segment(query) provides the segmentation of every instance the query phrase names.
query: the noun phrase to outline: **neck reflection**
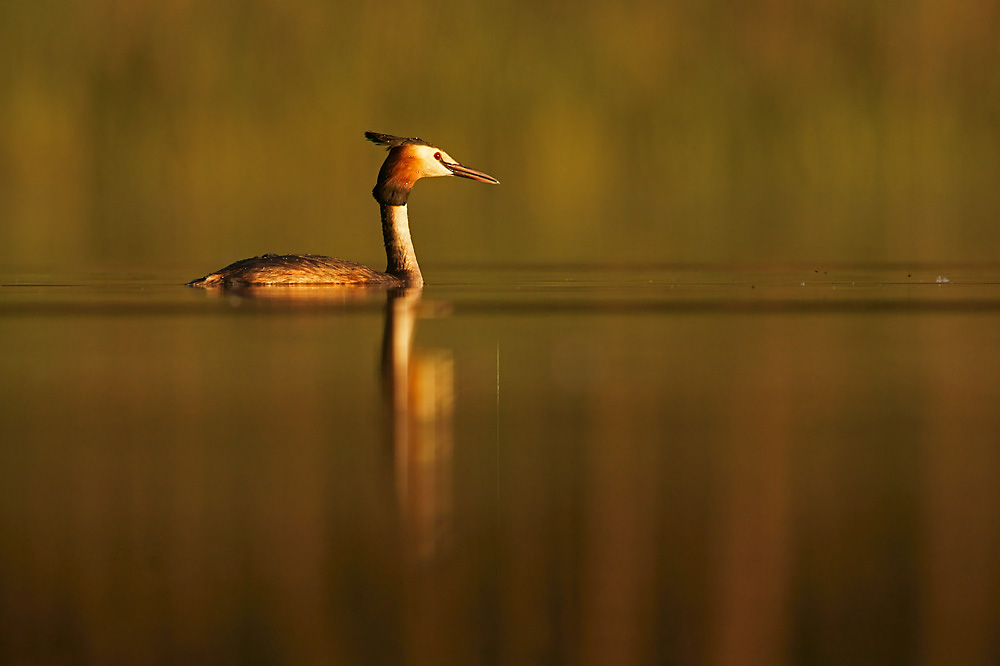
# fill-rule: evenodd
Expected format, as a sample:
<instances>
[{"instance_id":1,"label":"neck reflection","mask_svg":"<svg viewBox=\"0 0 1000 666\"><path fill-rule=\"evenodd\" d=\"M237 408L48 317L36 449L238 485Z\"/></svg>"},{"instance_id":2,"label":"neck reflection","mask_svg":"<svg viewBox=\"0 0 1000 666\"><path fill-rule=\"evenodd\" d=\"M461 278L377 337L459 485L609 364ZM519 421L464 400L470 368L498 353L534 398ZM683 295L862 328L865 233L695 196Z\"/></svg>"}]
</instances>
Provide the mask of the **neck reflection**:
<instances>
[{"instance_id":1,"label":"neck reflection","mask_svg":"<svg viewBox=\"0 0 1000 666\"><path fill-rule=\"evenodd\" d=\"M452 482L454 375L452 356L448 350L414 348L414 336L421 305L421 290L417 288L392 289L388 294L382 348L382 376L396 494L408 552L420 560L434 556L447 537L452 514L451 486Z\"/></svg>"}]
</instances>

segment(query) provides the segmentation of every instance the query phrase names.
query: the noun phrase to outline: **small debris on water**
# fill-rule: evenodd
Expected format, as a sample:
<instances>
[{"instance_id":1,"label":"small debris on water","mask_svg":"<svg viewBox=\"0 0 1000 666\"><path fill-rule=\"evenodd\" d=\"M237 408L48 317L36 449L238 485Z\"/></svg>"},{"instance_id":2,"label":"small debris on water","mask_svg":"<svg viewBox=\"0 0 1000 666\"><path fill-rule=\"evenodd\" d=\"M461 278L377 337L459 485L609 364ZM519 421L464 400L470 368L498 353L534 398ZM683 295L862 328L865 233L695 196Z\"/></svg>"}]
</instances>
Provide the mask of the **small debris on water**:
<instances>
[{"instance_id":1,"label":"small debris on water","mask_svg":"<svg viewBox=\"0 0 1000 666\"><path fill-rule=\"evenodd\" d=\"M936 279L936 283L949 283L950 279L946 277L942 276L938 276Z\"/></svg>"}]
</instances>

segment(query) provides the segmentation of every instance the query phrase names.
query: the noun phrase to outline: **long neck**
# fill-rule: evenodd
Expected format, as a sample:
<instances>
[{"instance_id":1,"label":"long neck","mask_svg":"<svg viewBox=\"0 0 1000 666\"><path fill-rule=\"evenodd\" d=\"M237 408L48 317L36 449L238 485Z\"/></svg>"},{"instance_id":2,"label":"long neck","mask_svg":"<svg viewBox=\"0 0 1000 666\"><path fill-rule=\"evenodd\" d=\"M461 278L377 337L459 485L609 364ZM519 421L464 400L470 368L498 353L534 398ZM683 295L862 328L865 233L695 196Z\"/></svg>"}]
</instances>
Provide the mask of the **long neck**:
<instances>
[{"instance_id":1,"label":"long neck","mask_svg":"<svg viewBox=\"0 0 1000 666\"><path fill-rule=\"evenodd\" d=\"M410 285L419 286L423 284L422 276L417 261L411 238L409 229L406 205L393 205L380 203L382 226L385 248L387 256L387 266L386 273L404 280Z\"/></svg>"}]
</instances>

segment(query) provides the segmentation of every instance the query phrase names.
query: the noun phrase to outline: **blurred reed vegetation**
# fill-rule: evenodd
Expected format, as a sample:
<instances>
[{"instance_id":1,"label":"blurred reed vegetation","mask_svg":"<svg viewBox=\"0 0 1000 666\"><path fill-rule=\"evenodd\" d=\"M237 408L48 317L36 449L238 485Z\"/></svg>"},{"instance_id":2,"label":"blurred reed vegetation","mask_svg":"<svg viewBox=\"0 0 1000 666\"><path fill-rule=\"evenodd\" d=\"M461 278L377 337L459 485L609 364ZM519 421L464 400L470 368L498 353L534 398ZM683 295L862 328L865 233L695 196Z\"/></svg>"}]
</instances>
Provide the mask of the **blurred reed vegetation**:
<instances>
[{"instance_id":1,"label":"blurred reed vegetation","mask_svg":"<svg viewBox=\"0 0 1000 666\"><path fill-rule=\"evenodd\" d=\"M981 261L996 258L1000 243L1000 5L987 0L901 2L754 0L727 3L647 0L563 2L320 2L313 0L161 0L157 2L6 0L0 14L0 270L148 269L188 278L229 260L266 251L310 251L381 263L376 209L369 192L382 156L362 139L364 129L420 136L501 179L501 188L437 182L417 189L413 214L417 247L426 266L459 262L852 261Z\"/></svg>"}]
</instances>

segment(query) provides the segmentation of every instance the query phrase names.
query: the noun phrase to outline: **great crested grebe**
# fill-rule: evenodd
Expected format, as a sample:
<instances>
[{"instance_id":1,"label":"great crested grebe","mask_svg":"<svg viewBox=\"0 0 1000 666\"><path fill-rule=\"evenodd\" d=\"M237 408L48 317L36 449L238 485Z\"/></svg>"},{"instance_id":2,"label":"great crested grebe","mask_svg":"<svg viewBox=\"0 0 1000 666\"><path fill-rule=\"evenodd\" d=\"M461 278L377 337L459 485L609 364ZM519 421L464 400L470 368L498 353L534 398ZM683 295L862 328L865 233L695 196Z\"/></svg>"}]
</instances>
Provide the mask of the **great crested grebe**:
<instances>
[{"instance_id":1,"label":"great crested grebe","mask_svg":"<svg viewBox=\"0 0 1000 666\"><path fill-rule=\"evenodd\" d=\"M482 172L463 166L440 149L418 138L407 138L365 131L365 137L376 144L388 147L389 153L381 167L372 195L380 204L383 235L388 265L384 273L353 262L319 255L284 255L268 254L235 262L217 271L188 283L197 287L219 287L249 285L337 284L403 286L421 286L423 281L410 236L406 205L409 194L416 181L423 177L456 176L498 185L498 180Z\"/></svg>"}]
</instances>

